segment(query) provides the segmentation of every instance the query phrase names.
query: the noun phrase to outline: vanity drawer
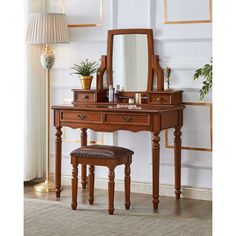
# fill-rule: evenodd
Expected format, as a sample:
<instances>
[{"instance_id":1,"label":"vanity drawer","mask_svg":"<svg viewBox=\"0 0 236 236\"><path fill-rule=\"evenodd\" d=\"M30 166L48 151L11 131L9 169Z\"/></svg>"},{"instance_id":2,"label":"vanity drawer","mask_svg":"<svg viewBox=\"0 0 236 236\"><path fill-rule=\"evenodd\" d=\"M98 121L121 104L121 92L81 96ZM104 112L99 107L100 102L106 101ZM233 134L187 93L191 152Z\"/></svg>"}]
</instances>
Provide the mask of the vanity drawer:
<instances>
[{"instance_id":1,"label":"vanity drawer","mask_svg":"<svg viewBox=\"0 0 236 236\"><path fill-rule=\"evenodd\" d=\"M181 104L182 102L182 91L174 90L169 90L171 91L167 91L153 92L148 94L148 102L151 104L159 104L170 105Z\"/></svg>"},{"instance_id":2,"label":"vanity drawer","mask_svg":"<svg viewBox=\"0 0 236 236\"><path fill-rule=\"evenodd\" d=\"M86 103L95 102L96 100L96 96L95 91L89 91L83 90L85 91L78 91L74 94L75 98L75 100L74 98L75 102L81 102Z\"/></svg>"},{"instance_id":3,"label":"vanity drawer","mask_svg":"<svg viewBox=\"0 0 236 236\"><path fill-rule=\"evenodd\" d=\"M150 94L150 98L149 99L150 103L155 104L171 104L171 95L169 94Z\"/></svg>"},{"instance_id":4,"label":"vanity drawer","mask_svg":"<svg viewBox=\"0 0 236 236\"><path fill-rule=\"evenodd\" d=\"M150 124L150 116L147 114L132 114L128 113L120 114L106 113L108 114L104 114L104 123L109 124L119 124L136 125L149 126Z\"/></svg>"},{"instance_id":5,"label":"vanity drawer","mask_svg":"<svg viewBox=\"0 0 236 236\"><path fill-rule=\"evenodd\" d=\"M102 121L102 116L100 112L80 112L66 111L62 111L61 114L61 119L62 121L71 122L79 122L96 123L101 123Z\"/></svg>"}]
</instances>

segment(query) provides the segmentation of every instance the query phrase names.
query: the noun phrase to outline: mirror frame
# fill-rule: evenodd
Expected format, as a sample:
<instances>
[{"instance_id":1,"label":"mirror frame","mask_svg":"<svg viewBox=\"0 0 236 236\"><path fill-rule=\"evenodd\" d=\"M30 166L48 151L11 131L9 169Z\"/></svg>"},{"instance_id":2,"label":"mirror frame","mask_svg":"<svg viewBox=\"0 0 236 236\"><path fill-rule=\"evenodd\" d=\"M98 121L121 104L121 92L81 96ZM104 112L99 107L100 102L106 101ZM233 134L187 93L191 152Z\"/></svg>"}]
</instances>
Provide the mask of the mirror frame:
<instances>
[{"instance_id":1,"label":"mirror frame","mask_svg":"<svg viewBox=\"0 0 236 236\"><path fill-rule=\"evenodd\" d=\"M147 84L147 90L145 91L152 91L153 85L153 69L152 62L154 54L153 32L153 30L151 29L116 29L114 30L108 30L107 52L107 85L109 88L109 85L113 85L112 68L113 45L114 36L117 35L137 34L143 34L147 35L148 59L148 65Z\"/></svg>"}]
</instances>

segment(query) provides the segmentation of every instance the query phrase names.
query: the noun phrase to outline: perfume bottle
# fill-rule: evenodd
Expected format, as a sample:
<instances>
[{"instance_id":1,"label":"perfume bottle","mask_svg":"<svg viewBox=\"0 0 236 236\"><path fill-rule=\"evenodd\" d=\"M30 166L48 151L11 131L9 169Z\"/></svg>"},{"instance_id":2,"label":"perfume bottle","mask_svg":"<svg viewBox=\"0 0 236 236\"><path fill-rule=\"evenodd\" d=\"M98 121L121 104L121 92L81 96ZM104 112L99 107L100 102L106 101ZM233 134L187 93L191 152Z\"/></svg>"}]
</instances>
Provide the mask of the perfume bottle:
<instances>
[{"instance_id":1,"label":"perfume bottle","mask_svg":"<svg viewBox=\"0 0 236 236\"><path fill-rule=\"evenodd\" d=\"M129 105L130 104L134 104L134 97L130 97L128 100Z\"/></svg>"},{"instance_id":2,"label":"perfume bottle","mask_svg":"<svg viewBox=\"0 0 236 236\"><path fill-rule=\"evenodd\" d=\"M114 102L114 90L112 85L109 85L108 97L108 101L110 102Z\"/></svg>"},{"instance_id":3,"label":"perfume bottle","mask_svg":"<svg viewBox=\"0 0 236 236\"><path fill-rule=\"evenodd\" d=\"M165 71L166 73L166 77L164 83L164 90L170 90L170 83L171 85L170 79L171 69L168 67L167 66Z\"/></svg>"},{"instance_id":4,"label":"perfume bottle","mask_svg":"<svg viewBox=\"0 0 236 236\"><path fill-rule=\"evenodd\" d=\"M135 93L135 103L137 104L141 104L141 93Z\"/></svg>"},{"instance_id":5,"label":"perfume bottle","mask_svg":"<svg viewBox=\"0 0 236 236\"><path fill-rule=\"evenodd\" d=\"M120 85L116 85L114 93L114 102L118 103L116 102L118 102L118 98L119 98L118 94L120 90Z\"/></svg>"}]
</instances>

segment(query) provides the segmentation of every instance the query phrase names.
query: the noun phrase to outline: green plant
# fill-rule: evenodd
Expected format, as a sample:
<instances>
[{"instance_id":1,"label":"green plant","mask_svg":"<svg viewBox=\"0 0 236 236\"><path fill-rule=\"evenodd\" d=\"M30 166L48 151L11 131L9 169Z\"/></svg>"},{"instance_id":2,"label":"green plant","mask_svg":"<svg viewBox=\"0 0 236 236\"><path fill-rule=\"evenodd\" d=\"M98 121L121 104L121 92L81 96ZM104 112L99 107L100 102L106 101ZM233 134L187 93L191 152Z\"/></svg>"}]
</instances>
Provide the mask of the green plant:
<instances>
[{"instance_id":1,"label":"green plant","mask_svg":"<svg viewBox=\"0 0 236 236\"><path fill-rule=\"evenodd\" d=\"M70 74L77 74L83 76L90 76L96 72L97 70L97 62L91 61L90 61L87 59L83 61L78 65L79 64L74 64L74 67L73 65L72 69L74 72Z\"/></svg>"},{"instance_id":2,"label":"green plant","mask_svg":"<svg viewBox=\"0 0 236 236\"><path fill-rule=\"evenodd\" d=\"M193 77L194 80L196 80L202 77L204 78L203 85L200 91L199 90L200 96L200 98L202 101L206 94L207 95L209 91L212 86L213 81L212 80L213 74L212 70L213 66L212 67L212 62L211 60L210 64L206 64L201 68L195 71L195 73Z\"/></svg>"}]
</instances>

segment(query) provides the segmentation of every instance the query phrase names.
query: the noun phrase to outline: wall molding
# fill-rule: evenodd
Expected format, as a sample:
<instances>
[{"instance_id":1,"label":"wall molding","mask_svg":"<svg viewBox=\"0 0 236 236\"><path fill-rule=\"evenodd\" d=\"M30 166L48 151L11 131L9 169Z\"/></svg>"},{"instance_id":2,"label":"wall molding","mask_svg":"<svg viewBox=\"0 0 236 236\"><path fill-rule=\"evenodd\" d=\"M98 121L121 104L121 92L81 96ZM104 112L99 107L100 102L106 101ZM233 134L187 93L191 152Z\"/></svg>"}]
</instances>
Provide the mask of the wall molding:
<instances>
[{"instance_id":1,"label":"wall molding","mask_svg":"<svg viewBox=\"0 0 236 236\"><path fill-rule=\"evenodd\" d=\"M210 57L194 58L181 58L175 57L171 58L163 57L160 56L160 63L162 67L166 67L167 66L171 68L173 70L195 70L202 67L205 64L209 63L210 59Z\"/></svg>"},{"instance_id":2,"label":"wall molding","mask_svg":"<svg viewBox=\"0 0 236 236\"><path fill-rule=\"evenodd\" d=\"M167 7L168 3L167 5L167 0L164 0L164 22L162 23L167 24L194 24L207 23L211 23L212 21L212 0L208 0L209 3L208 4L209 10L208 12L209 16L208 14L208 19L196 20L180 20L170 21L168 20Z\"/></svg>"},{"instance_id":3,"label":"wall molding","mask_svg":"<svg viewBox=\"0 0 236 236\"><path fill-rule=\"evenodd\" d=\"M77 24L79 23L68 24L68 27L71 28L88 27L102 27L103 25L103 0L99 0L99 22L97 23L86 23L80 24L82 23ZM64 0L62 2L62 13L65 14L65 4Z\"/></svg>"},{"instance_id":4,"label":"wall molding","mask_svg":"<svg viewBox=\"0 0 236 236\"><path fill-rule=\"evenodd\" d=\"M186 106L207 106L209 109L209 113L210 121L209 119L210 125L209 133L210 139L210 147L199 147L183 146L182 144L182 150L186 150L201 151L205 151L212 152L213 147L212 138L213 134L212 116L212 103L194 102L184 102L182 103ZM169 133L167 128L165 131L165 148L174 149L174 145L170 145L168 141L168 135Z\"/></svg>"},{"instance_id":5,"label":"wall molding","mask_svg":"<svg viewBox=\"0 0 236 236\"><path fill-rule=\"evenodd\" d=\"M156 0L149 0L147 1L148 7L148 15L147 13L148 22L147 26L148 28L152 28L154 32L154 42L166 43L177 42L181 43L182 42L211 42L212 38L211 37L203 38L172 38L166 37L168 38L162 37L155 37L157 25L156 24ZM118 23L118 0L112 0L111 3L110 7L111 11L110 28L114 29L119 28ZM82 37L73 36L72 38L71 36L71 41L81 42L92 43L106 43L106 37L102 38L90 37Z\"/></svg>"},{"instance_id":6,"label":"wall molding","mask_svg":"<svg viewBox=\"0 0 236 236\"><path fill-rule=\"evenodd\" d=\"M111 19L111 28L116 29L118 26L118 0L112 0L111 3L111 16L112 14Z\"/></svg>"},{"instance_id":7,"label":"wall molding","mask_svg":"<svg viewBox=\"0 0 236 236\"><path fill-rule=\"evenodd\" d=\"M167 66L171 68L173 70L195 70L202 67L205 64L209 63L210 59L210 57L196 58L181 58L175 57L171 58L165 57L160 56L160 63L162 67L166 67ZM71 70L70 67L58 66L59 67L54 67L53 66L52 71L61 70ZM52 86L54 86L53 83Z\"/></svg>"},{"instance_id":8,"label":"wall molding","mask_svg":"<svg viewBox=\"0 0 236 236\"><path fill-rule=\"evenodd\" d=\"M154 0L149 0L148 3L149 8L149 12L148 17L149 17L148 22L148 27L154 29L156 28L156 19L155 21L156 15L156 1Z\"/></svg>"},{"instance_id":9,"label":"wall molding","mask_svg":"<svg viewBox=\"0 0 236 236\"><path fill-rule=\"evenodd\" d=\"M68 86L69 85L62 85L52 84L51 87L53 90L56 89L72 89L74 85L73 84ZM195 93L199 94L199 88L191 88L185 87L187 88L181 88L181 90L183 90L185 92L191 93ZM68 70L71 68L56 68L56 70ZM199 100L195 101L183 101L186 102L199 102ZM211 94L211 89L210 92Z\"/></svg>"},{"instance_id":10,"label":"wall molding","mask_svg":"<svg viewBox=\"0 0 236 236\"><path fill-rule=\"evenodd\" d=\"M188 37L178 38L162 37L157 38L156 36L154 39L154 43L158 43L156 42L163 43L184 43L188 42L188 43L205 42L210 42L212 41L212 37L198 38L189 38L191 37L187 38Z\"/></svg>"},{"instance_id":11,"label":"wall molding","mask_svg":"<svg viewBox=\"0 0 236 236\"><path fill-rule=\"evenodd\" d=\"M193 169L206 170L212 171L212 167L200 165L194 165L182 163L181 166L181 168ZM174 164L173 163L161 162L160 161L160 166L164 166L174 168ZM70 160L70 155L68 154L62 154L62 159L65 159ZM53 152L51 152L50 158L51 160L55 160L55 153ZM151 165L152 165L152 161L151 160L150 161L146 163L149 163ZM150 160L151 158L152 158L150 154ZM117 141L113 141L114 142L115 142ZM112 141L111 139L111 143Z\"/></svg>"},{"instance_id":12,"label":"wall molding","mask_svg":"<svg viewBox=\"0 0 236 236\"><path fill-rule=\"evenodd\" d=\"M154 37L154 43L183 43L190 42L188 43L205 42L211 42L212 40L212 38L211 37L199 38L195 38L185 37L181 38L173 37L174 38L168 37L163 37L159 36L161 37ZM78 42L89 43L105 44L107 43L107 39L105 38L86 37L82 37L72 36L71 39L72 42L80 43ZM115 20L113 18L111 25L112 25L111 28L117 28ZM153 24L151 20L149 20L149 24ZM149 27L153 29L155 28L151 27Z\"/></svg>"},{"instance_id":13,"label":"wall molding","mask_svg":"<svg viewBox=\"0 0 236 236\"><path fill-rule=\"evenodd\" d=\"M185 186L183 186L182 189L182 198L201 200L213 201L212 200L212 189L197 188ZM150 183L138 182L132 181L131 186L131 191L135 193L148 194L152 194L152 184ZM161 184L160 187L160 196L163 196L174 197L174 186L172 185L167 185ZM95 180L95 188L99 189L103 189L107 190L107 179L97 178ZM116 191L124 191L124 185L123 180L116 180L115 185ZM71 176L64 176L66 175L62 176L62 185L71 186ZM55 175L51 175L51 179L53 180Z\"/></svg>"},{"instance_id":14,"label":"wall molding","mask_svg":"<svg viewBox=\"0 0 236 236\"><path fill-rule=\"evenodd\" d=\"M148 0L148 28L153 28L154 30L156 26L155 15L156 17L155 11L156 1L154 0ZM111 7L112 18L111 21L111 25L113 29L119 28L118 25L118 0L112 0Z\"/></svg>"},{"instance_id":15,"label":"wall molding","mask_svg":"<svg viewBox=\"0 0 236 236\"><path fill-rule=\"evenodd\" d=\"M186 164L182 163L181 166L181 168L197 169L199 170L199 169L203 170L207 170L212 171L212 167L206 166L195 166L190 164ZM160 165L161 166L173 167L173 169L175 165L173 163L169 163L161 162Z\"/></svg>"}]
</instances>

